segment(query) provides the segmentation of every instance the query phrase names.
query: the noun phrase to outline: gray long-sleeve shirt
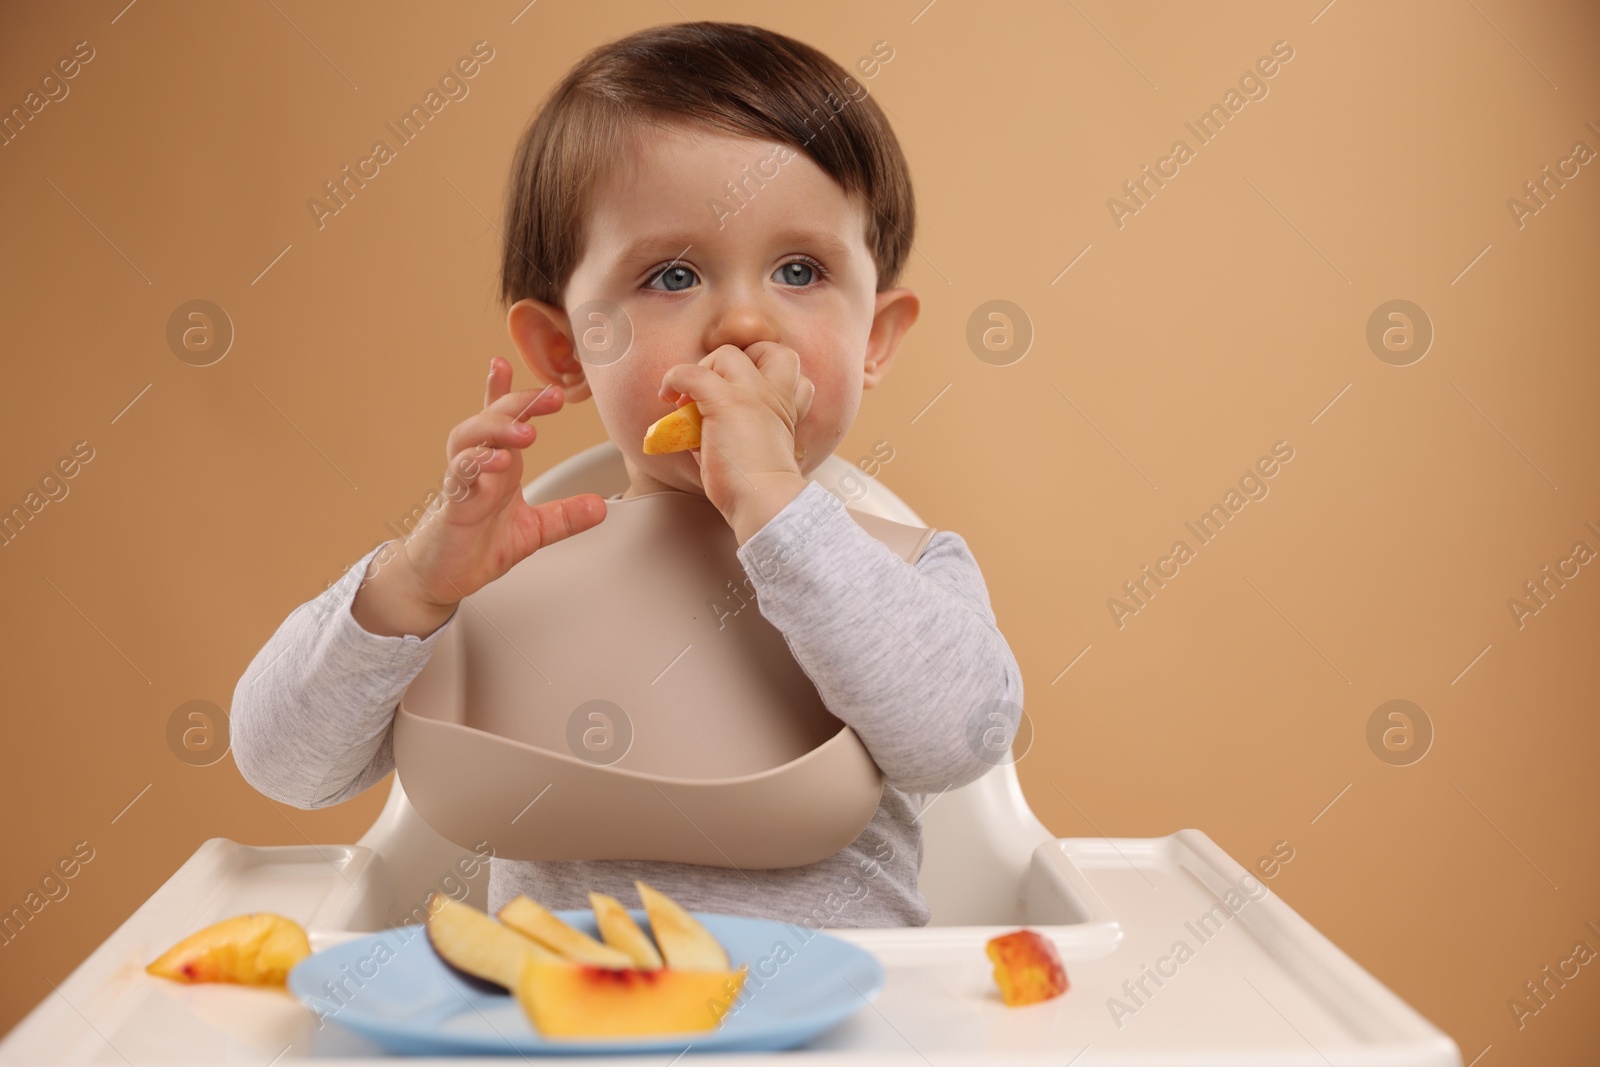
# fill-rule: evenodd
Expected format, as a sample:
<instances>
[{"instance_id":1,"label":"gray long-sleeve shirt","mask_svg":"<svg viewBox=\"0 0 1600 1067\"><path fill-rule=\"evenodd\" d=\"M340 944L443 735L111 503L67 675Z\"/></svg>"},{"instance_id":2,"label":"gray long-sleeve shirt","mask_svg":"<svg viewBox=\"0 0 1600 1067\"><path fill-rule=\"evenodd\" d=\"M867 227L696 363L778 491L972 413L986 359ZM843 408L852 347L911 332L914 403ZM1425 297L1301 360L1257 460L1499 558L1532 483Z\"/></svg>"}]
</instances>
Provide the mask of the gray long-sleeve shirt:
<instances>
[{"instance_id":1,"label":"gray long-sleeve shirt","mask_svg":"<svg viewBox=\"0 0 1600 1067\"><path fill-rule=\"evenodd\" d=\"M736 552L755 587L760 613L777 628L832 714L853 728L886 777L884 795L869 825L852 844L824 860L795 868L744 870L668 862L619 860L548 862L491 860L488 897L491 912L522 892L552 909L587 907L589 890L632 901L634 879L643 880L693 910L759 916L816 927L924 926L930 911L916 883L922 854L919 814L933 796L976 779L1003 756L1020 715L1023 697L1020 669L994 618L980 569L960 534L936 531L913 567L850 518L841 500L815 480ZM235 690L230 725L235 762L250 785L275 800L301 808L327 807L361 793L393 770L392 720L400 698L453 618L426 638L375 636L357 624L349 610L375 548L322 594L293 611L247 668Z\"/></svg>"}]
</instances>

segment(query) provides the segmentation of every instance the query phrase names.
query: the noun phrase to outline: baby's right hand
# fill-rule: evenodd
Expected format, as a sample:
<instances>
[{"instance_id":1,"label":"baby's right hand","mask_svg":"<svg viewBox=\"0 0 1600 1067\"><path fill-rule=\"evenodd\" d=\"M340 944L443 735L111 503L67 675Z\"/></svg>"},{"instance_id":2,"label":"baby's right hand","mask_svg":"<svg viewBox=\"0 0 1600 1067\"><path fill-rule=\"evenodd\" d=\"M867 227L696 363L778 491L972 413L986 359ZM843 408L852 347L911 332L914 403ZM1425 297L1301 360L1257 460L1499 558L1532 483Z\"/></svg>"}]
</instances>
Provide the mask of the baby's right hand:
<instances>
[{"instance_id":1,"label":"baby's right hand","mask_svg":"<svg viewBox=\"0 0 1600 1067\"><path fill-rule=\"evenodd\" d=\"M607 505L597 493L586 493L531 506L521 496L522 451L536 439L535 427L521 420L559 410L565 400L558 384L510 393L511 366L498 356L491 361L483 410L456 425L447 438L448 469L443 497L433 504L409 536L380 550L352 605L352 616L369 632L381 635L429 635L451 616L460 600L498 578L540 548L591 528L604 519Z\"/></svg>"}]
</instances>

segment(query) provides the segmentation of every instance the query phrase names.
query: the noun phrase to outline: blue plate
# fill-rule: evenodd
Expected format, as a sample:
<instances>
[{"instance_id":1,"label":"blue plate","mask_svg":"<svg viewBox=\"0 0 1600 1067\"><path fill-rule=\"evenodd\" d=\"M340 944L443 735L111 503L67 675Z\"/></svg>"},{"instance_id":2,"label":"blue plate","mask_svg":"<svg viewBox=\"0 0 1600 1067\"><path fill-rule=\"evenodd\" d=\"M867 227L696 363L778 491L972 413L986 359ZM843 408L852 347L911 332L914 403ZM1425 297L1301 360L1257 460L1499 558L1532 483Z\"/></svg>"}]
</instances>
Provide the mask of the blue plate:
<instances>
[{"instance_id":1,"label":"blue plate","mask_svg":"<svg viewBox=\"0 0 1600 1067\"><path fill-rule=\"evenodd\" d=\"M715 1031L633 1038L549 1039L539 1036L514 997L489 983L476 981L447 966L434 951L421 924L399 927L343 943L303 959L288 975L288 988L322 1020L349 1029L394 1053L428 1055L500 1053L517 1054L605 1054L693 1050L766 1051L791 1048L841 1022L876 996L885 985L885 972L875 956L856 946L807 927L739 916L696 912L692 913L726 949L734 966L750 966L742 992ZM567 923L598 938L593 912L582 909L556 912ZM644 930L649 928L642 908L629 912Z\"/></svg>"}]
</instances>

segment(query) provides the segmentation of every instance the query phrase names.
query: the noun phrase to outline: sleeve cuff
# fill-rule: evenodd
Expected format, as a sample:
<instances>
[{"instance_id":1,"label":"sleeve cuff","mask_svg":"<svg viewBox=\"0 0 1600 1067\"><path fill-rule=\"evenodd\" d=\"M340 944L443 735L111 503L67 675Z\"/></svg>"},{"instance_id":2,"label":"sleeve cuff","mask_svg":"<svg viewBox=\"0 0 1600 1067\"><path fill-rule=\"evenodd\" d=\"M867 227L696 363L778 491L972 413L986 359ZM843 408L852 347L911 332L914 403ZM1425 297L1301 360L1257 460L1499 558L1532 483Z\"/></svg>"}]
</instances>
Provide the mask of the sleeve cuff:
<instances>
[{"instance_id":1,"label":"sleeve cuff","mask_svg":"<svg viewBox=\"0 0 1600 1067\"><path fill-rule=\"evenodd\" d=\"M352 612L353 601L376 555L392 542L384 542L371 550L340 577L327 594L331 599L327 607L335 616L335 639L341 647L364 651L368 654L388 655L392 664L425 660L459 613L459 608L431 634L424 638L413 635L393 636L374 634L366 630L354 618Z\"/></svg>"},{"instance_id":2,"label":"sleeve cuff","mask_svg":"<svg viewBox=\"0 0 1600 1067\"><path fill-rule=\"evenodd\" d=\"M837 522L859 529L846 513L843 503L819 482L810 481L803 490L737 550L737 555L749 575L759 583L771 582L809 551L815 551L817 542L837 535Z\"/></svg>"}]
</instances>

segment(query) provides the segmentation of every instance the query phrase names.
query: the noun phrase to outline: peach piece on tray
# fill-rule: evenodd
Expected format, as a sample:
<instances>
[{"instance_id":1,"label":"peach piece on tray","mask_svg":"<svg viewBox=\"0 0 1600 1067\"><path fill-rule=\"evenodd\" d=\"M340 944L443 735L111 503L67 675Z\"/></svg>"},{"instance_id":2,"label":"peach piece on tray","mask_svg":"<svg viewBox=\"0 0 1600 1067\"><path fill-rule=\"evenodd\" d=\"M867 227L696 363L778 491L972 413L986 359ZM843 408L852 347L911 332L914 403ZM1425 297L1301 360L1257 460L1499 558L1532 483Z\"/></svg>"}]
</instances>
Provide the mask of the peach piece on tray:
<instances>
[{"instance_id":1,"label":"peach piece on tray","mask_svg":"<svg viewBox=\"0 0 1600 1067\"><path fill-rule=\"evenodd\" d=\"M145 968L148 974L187 983L220 982L253 985L283 985L292 967L311 952L309 942L303 927L291 920L273 913L261 912L237 916L213 924L180 941Z\"/></svg>"},{"instance_id":2,"label":"peach piece on tray","mask_svg":"<svg viewBox=\"0 0 1600 1067\"><path fill-rule=\"evenodd\" d=\"M1008 1006L1019 1006L1051 999L1064 993L1069 987L1067 975L1054 945L1049 939L1032 930L1022 929L988 940L986 947L987 955L994 964L994 977L999 987L1003 1002Z\"/></svg>"}]
</instances>

